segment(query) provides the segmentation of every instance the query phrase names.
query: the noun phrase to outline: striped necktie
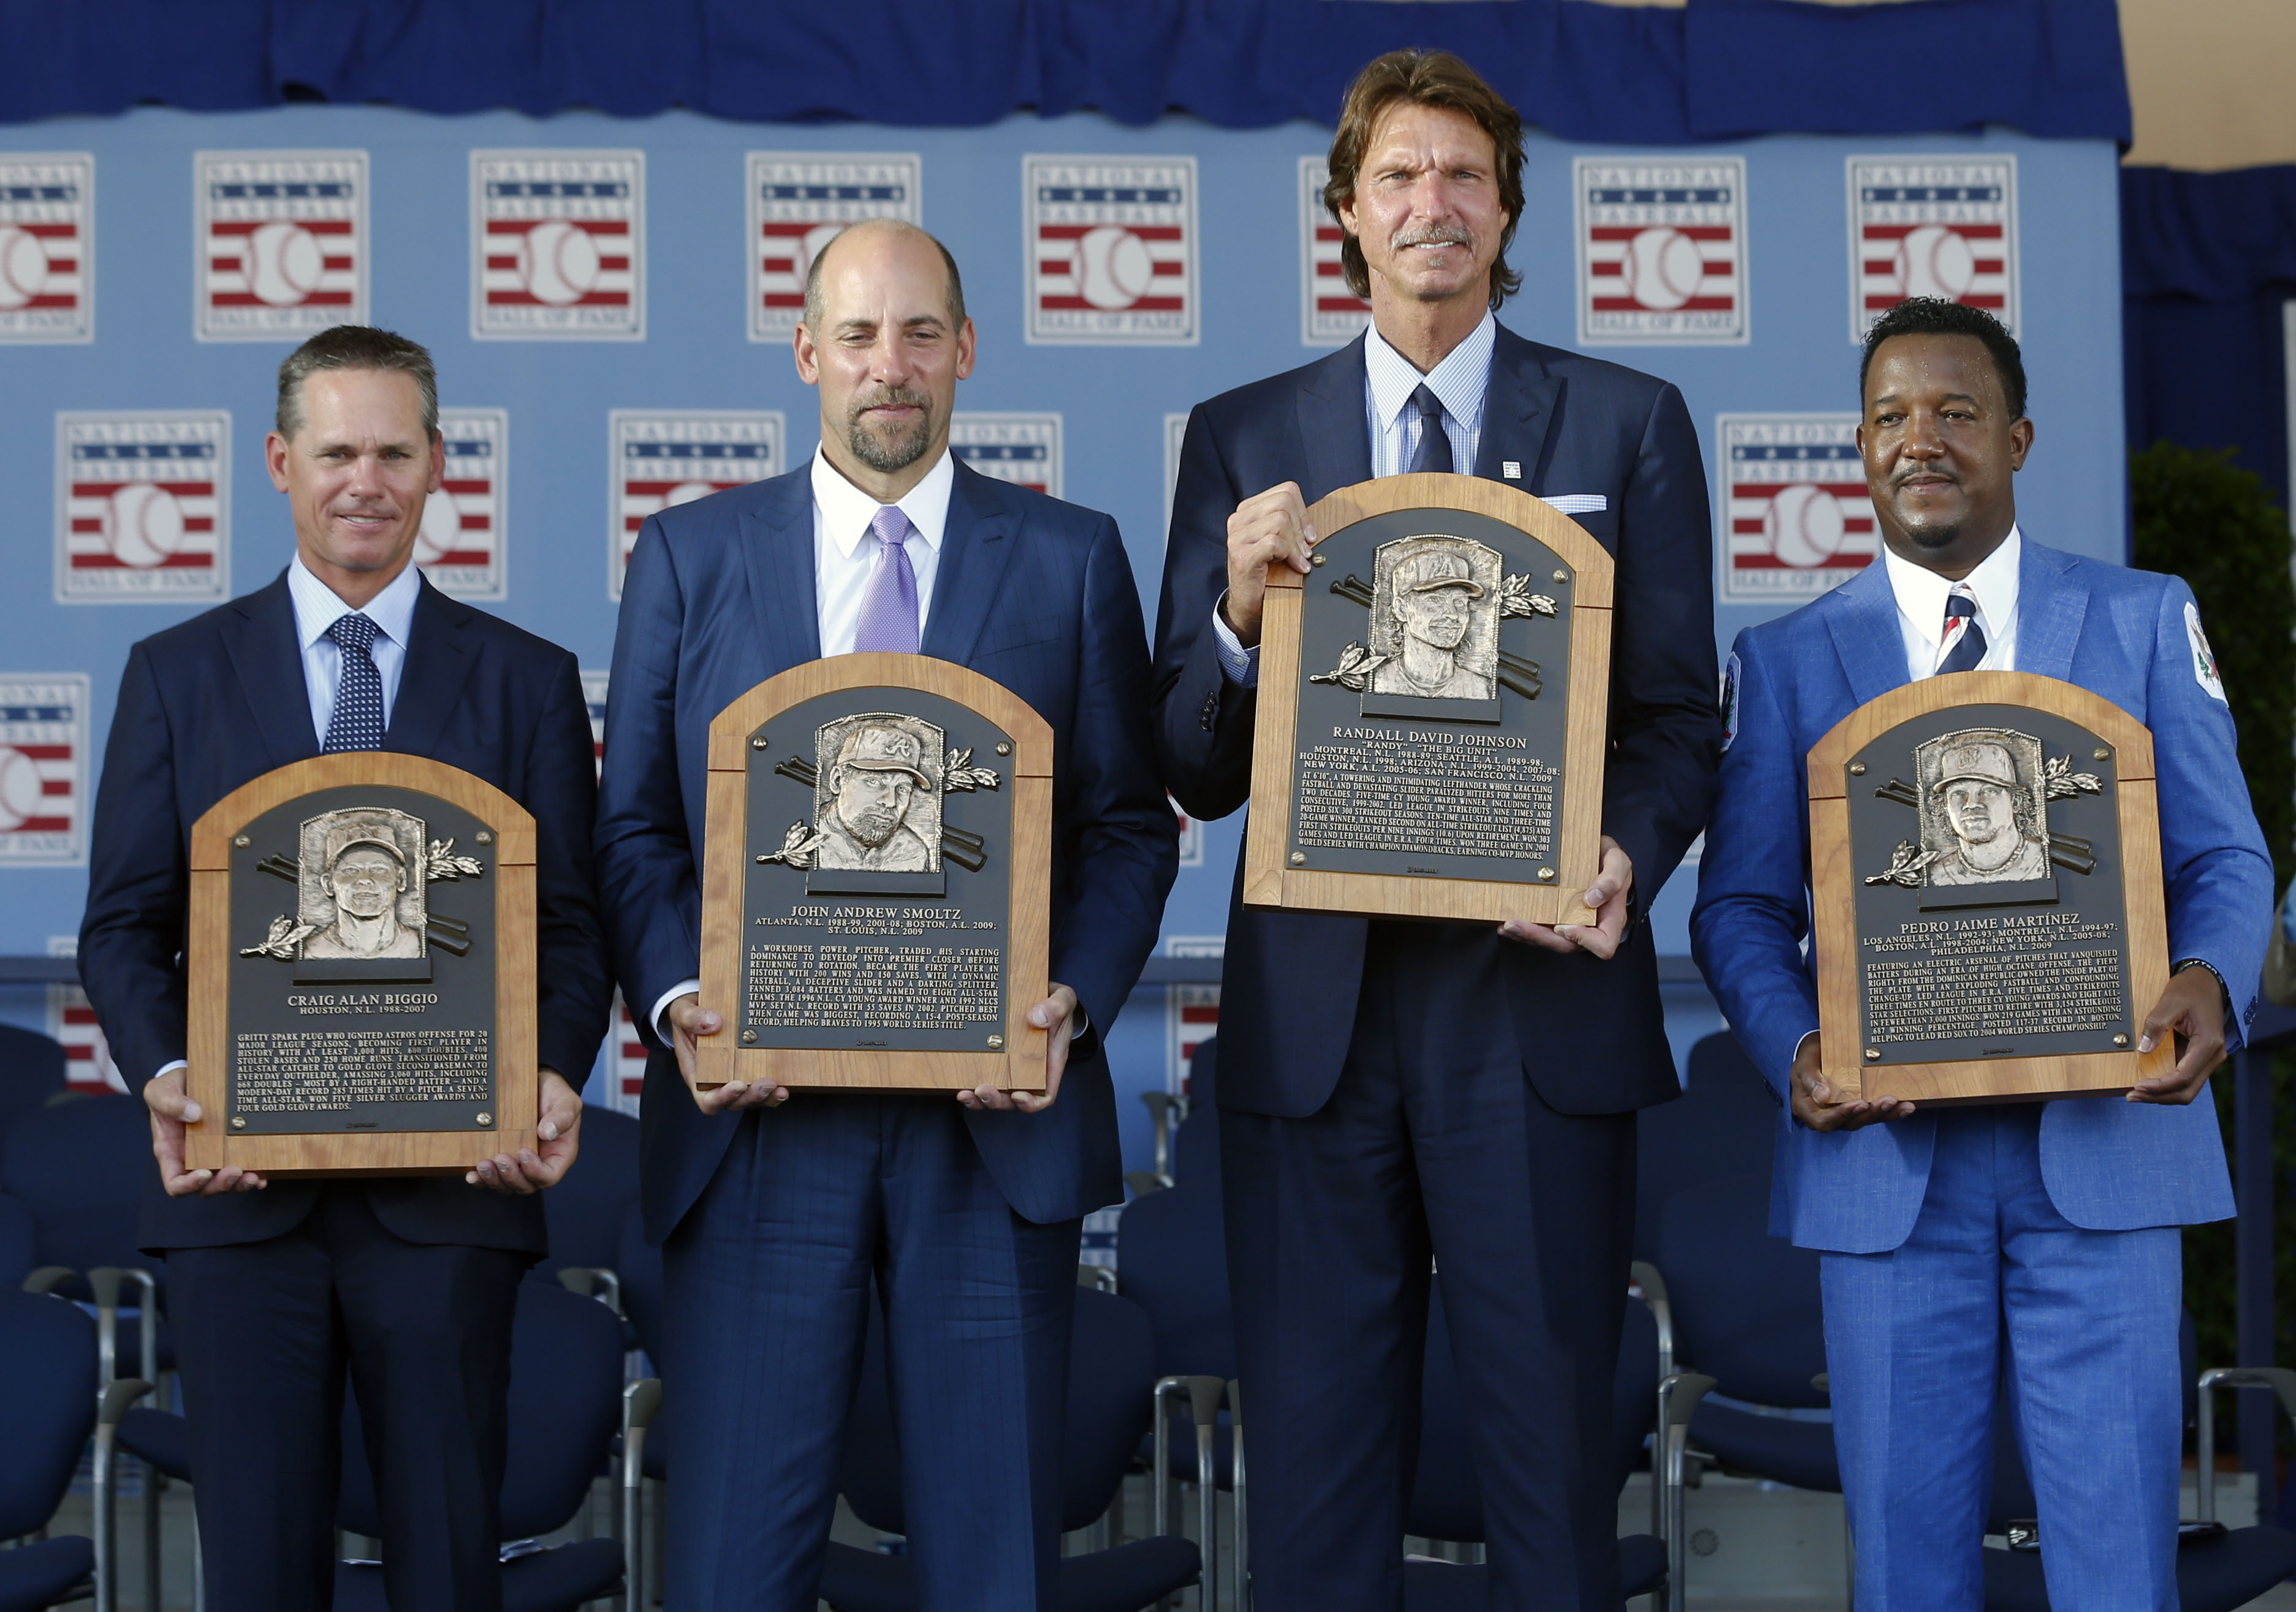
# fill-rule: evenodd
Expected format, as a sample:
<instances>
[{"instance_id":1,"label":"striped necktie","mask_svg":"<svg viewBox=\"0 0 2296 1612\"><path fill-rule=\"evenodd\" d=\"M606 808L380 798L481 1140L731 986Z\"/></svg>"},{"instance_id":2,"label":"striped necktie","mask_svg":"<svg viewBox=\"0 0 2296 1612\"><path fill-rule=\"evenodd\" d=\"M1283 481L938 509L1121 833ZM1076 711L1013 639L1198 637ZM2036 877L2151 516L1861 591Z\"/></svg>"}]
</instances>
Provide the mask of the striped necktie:
<instances>
[{"instance_id":1,"label":"striped necktie","mask_svg":"<svg viewBox=\"0 0 2296 1612\"><path fill-rule=\"evenodd\" d=\"M1974 670L1980 665L1988 649L1983 628L1976 619L1977 605L1966 583L1956 585L1947 601L1945 620L1936 672L1941 674Z\"/></svg>"}]
</instances>

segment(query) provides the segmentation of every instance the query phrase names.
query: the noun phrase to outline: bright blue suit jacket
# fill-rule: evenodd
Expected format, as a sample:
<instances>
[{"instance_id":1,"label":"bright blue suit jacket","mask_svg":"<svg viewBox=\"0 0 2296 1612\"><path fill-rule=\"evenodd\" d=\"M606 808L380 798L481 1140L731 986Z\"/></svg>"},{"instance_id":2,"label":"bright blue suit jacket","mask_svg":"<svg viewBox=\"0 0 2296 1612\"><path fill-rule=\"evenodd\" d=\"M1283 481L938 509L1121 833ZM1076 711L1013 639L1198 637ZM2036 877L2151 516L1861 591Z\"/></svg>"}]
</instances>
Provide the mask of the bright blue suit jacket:
<instances>
[{"instance_id":1,"label":"bright blue suit jacket","mask_svg":"<svg viewBox=\"0 0 2296 1612\"><path fill-rule=\"evenodd\" d=\"M1926 1192L1936 1123L1931 1115L1826 1135L1802 1127L1782 1105L1795 1047L1819 1023L1813 963L1805 959L1809 855L1805 759L1808 749L1850 710L1908 681L1897 604L1880 560L1846 585L1787 617L1742 632L1733 651L1737 730L1722 759L1720 798L1709 827L1692 927L1693 952L1735 1035L1782 1099L1771 1228L1803 1247L1855 1254L1891 1250L1911 1233ZM2194 595L2181 580L2087 559L2024 540L2020 573L2016 669L2070 682L2108 698L2153 733L2170 960L2199 959L2213 966L2233 992L2232 1044L2252 1012L2272 910L2273 872L2238 765L2229 708L2201 686L2184 614ZM2084 1229L2119 1230L2193 1223L2232 1215L2234 1207L2215 1109L2205 1095L2186 1108L2134 1104L2120 1099L2051 1101L2039 1129L2044 1179L2058 1212Z\"/></svg>"},{"instance_id":2,"label":"bright blue suit jacket","mask_svg":"<svg viewBox=\"0 0 2296 1612\"><path fill-rule=\"evenodd\" d=\"M1054 745L1051 978L1070 986L1096 1029L1112 1025L1152 949L1177 861L1177 822L1157 776L1149 732L1146 643L1136 585L1115 524L1109 517L981 476L958 464L921 652L977 670L1021 697L1051 725ZM700 975L700 847L703 847L708 724L731 701L779 672L820 658L810 467L659 512L644 524L627 570L612 667L597 834L600 890L619 978L636 1019L676 983ZM1105 1061L1095 1055L1070 1065L1054 1105L1041 1113L968 1112L972 1137L1014 1211L1041 1223L1077 1217L1123 1197L1113 1092ZM639 1031L651 1048L642 1110L643 1211L650 1240L666 1240L712 1177L742 1116L702 1114L649 1024ZM832 1094L804 1094L796 1102L836 1101Z\"/></svg>"}]
</instances>

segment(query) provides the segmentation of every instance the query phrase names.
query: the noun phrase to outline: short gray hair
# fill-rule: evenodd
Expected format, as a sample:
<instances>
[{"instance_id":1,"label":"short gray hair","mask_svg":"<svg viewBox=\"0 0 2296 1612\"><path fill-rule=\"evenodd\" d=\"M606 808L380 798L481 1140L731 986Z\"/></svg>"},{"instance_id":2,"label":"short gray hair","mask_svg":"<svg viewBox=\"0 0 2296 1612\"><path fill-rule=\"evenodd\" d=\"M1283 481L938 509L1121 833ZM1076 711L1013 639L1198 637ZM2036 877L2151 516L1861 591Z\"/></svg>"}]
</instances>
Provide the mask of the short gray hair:
<instances>
[{"instance_id":1,"label":"short gray hair","mask_svg":"<svg viewBox=\"0 0 2296 1612\"><path fill-rule=\"evenodd\" d=\"M962 329L966 315L960 272L952 254L939 238L905 220L885 219L860 221L890 225L898 233L912 233L931 241L942 258L946 273L946 305L953 331ZM809 331L818 331L823 315L821 289L822 266L842 231L813 257L808 269L802 321Z\"/></svg>"},{"instance_id":2,"label":"short gray hair","mask_svg":"<svg viewBox=\"0 0 2296 1612\"><path fill-rule=\"evenodd\" d=\"M368 326L343 325L329 328L311 337L285 359L279 367L275 425L280 435L291 440L304 423L301 394L302 383L313 373L349 369L405 372L414 380L420 397L422 428L427 438L439 434L436 371L430 356L422 345L392 332Z\"/></svg>"}]
</instances>

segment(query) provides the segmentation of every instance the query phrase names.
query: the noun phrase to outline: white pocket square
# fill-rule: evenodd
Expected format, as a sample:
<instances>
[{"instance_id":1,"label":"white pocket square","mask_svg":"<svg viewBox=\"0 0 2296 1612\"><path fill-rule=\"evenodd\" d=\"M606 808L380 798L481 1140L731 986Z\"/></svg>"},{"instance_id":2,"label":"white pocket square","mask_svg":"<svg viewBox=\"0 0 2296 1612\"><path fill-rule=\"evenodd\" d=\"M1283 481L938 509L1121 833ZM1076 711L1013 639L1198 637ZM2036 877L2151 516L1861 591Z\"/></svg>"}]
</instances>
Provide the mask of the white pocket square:
<instances>
[{"instance_id":1,"label":"white pocket square","mask_svg":"<svg viewBox=\"0 0 2296 1612\"><path fill-rule=\"evenodd\" d=\"M1607 508L1607 495L1596 494L1545 495L1542 500L1562 512L1570 515L1604 511Z\"/></svg>"}]
</instances>

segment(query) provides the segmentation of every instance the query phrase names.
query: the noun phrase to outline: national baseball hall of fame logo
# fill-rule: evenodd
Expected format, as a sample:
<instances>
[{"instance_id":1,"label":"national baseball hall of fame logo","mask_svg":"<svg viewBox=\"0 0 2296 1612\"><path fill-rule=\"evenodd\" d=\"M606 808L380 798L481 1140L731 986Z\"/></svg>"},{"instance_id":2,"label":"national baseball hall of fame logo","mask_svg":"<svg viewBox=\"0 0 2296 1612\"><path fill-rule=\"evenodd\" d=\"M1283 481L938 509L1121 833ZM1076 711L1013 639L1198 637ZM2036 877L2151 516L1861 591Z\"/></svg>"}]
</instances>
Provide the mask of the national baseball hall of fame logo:
<instances>
[{"instance_id":1,"label":"national baseball hall of fame logo","mask_svg":"<svg viewBox=\"0 0 2296 1612\"><path fill-rule=\"evenodd\" d=\"M1578 338L1582 343L1742 344L1749 340L1743 158L1659 160L1580 158L1574 160L1578 273Z\"/></svg>"},{"instance_id":2,"label":"national baseball hall of fame logo","mask_svg":"<svg viewBox=\"0 0 2296 1612\"><path fill-rule=\"evenodd\" d=\"M86 1093L125 1092L127 1087L113 1060L95 1012L82 988L78 984L53 983L47 986L47 1034L64 1049L67 1084L75 1092ZM77 936L49 936L46 953L53 958L77 958Z\"/></svg>"},{"instance_id":3,"label":"national baseball hall of fame logo","mask_svg":"<svg viewBox=\"0 0 2296 1612\"><path fill-rule=\"evenodd\" d=\"M787 341L801 317L806 282L813 259L846 225L866 219L885 217L917 222L921 158L914 153L840 153L751 151L747 156L750 257L750 339L754 341Z\"/></svg>"},{"instance_id":4,"label":"national baseball hall of fame logo","mask_svg":"<svg viewBox=\"0 0 2296 1612\"><path fill-rule=\"evenodd\" d=\"M950 445L954 455L974 471L1060 498L1062 484L1062 417L1057 413L1006 413L956 412L951 419Z\"/></svg>"},{"instance_id":5,"label":"national baseball hall of fame logo","mask_svg":"<svg viewBox=\"0 0 2296 1612\"><path fill-rule=\"evenodd\" d=\"M227 536L230 419L226 411L89 413L60 412L56 416L55 597L59 602L182 602L228 596Z\"/></svg>"},{"instance_id":6,"label":"national baseball hall of fame logo","mask_svg":"<svg viewBox=\"0 0 2296 1612\"><path fill-rule=\"evenodd\" d=\"M610 559L610 596L619 601L629 556L646 518L660 510L779 474L783 468L784 416L778 411L710 411L662 412L616 410L611 415L611 508L613 511Z\"/></svg>"},{"instance_id":7,"label":"national baseball hall of fame logo","mask_svg":"<svg viewBox=\"0 0 2296 1612\"><path fill-rule=\"evenodd\" d=\"M200 341L259 340L296 342L334 324L366 323L368 158L364 151L202 151L195 156L197 283L195 335Z\"/></svg>"},{"instance_id":8,"label":"national baseball hall of fame logo","mask_svg":"<svg viewBox=\"0 0 2296 1612\"><path fill-rule=\"evenodd\" d=\"M1723 527L1721 597L1731 601L1802 601L1825 593L1866 568L1880 550L1866 474L1854 439L1859 416L1844 413L1718 416L1717 425Z\"/></svg>"},{"instance_id":9,"label":"national baseball hall of fame logo","mask_svg":"<svg viewBox=\"0 0 2296 1612\"><path fill-rule=\"evenodd\" d=\"M1125 345L1195 345L1198 341L1196 168L1193 157L1150 158L1029 156L1024 158L1028 319L1025 340L1031 344Z\"/></svg>"},{"instance_id":10,"label":"national baseball hall of fame logo","mask_svg":"<svg viewBox=\"0 0 2296 1612\"><path fill-rule=\"evenodd\" d=\"M639 151L472 151L472 332L473 339L638 340L644 336L644 152Z\"/></svg>"},{"instance_id":11,"label":"national baseball hall of fame logo","mask_svg":"<svg viewBox=\"0 0 2296 1612\"><path fill-rule=\"evenodd\" d=\"M594 744L594 758L600 773L603 769L607 700L611 672L603 669L582 669L579 674Z\"/></svg>"},{"instance_id":12,"label":"national baseball hall of fame logo","mask_svg":"<svg viewBox=\"0 0 2296 1612\"><path fill-rule=\"evenodd\" d=\"M1850 225L1851 340L1857 342L1887 309L1912 296L1940 298L1990 312L2016 334L2018 270L2014 155L1974 159L1950 157L1849 158L1847 165Z\"/></svg>"},{"instance_id":13,"label":"national baseball hall of fame logo","mask_svg":"<svg viewBox=\"0 0 2296 1612\"><path fill-rule=\"evenodd\" d=\"M77 866L84 863L88 742L88 678L84 675L0 674L0 866Z\"/></svg>"},{"instance_id":14,"label":"national baseball hall of fame logo","mask_svg":"<svg viewBox=\"0 0 2296 1612\"><path fill-rule=\"evenodd\" d=\"M506 413L497 409L441 409L439 425L444 462L440 487L426 499L414 558L429 580L447 593L465 599L500 600L506 595Z\"/></svg>"},{"instance_id":15,"label":"national baseball hall of fame logo","mask_svg":"<svg viewBox=\"0 0 2296 1612\"><path fill-rule=\"evenodd\" d=\"M1341 257L1346 232L1325 208L1323 193L1329 170L1324 158L1309 156L1300 159L1302 343L1311 347L1343 345L1359 334L1370 323L1370 304L1347 289Z\"/></svg>"},{"instance_id":16,"label":"national baseball hall of fame logo","mask_svg":"<svg viewBox=\"0 0 2296 1612\"><path fill-rule=\"evenodd\" d=\"M79 343L93 340L92 275L94 162L90 154L60 153L0 153L0 343Z\"/></svg>"}]
</instances>

